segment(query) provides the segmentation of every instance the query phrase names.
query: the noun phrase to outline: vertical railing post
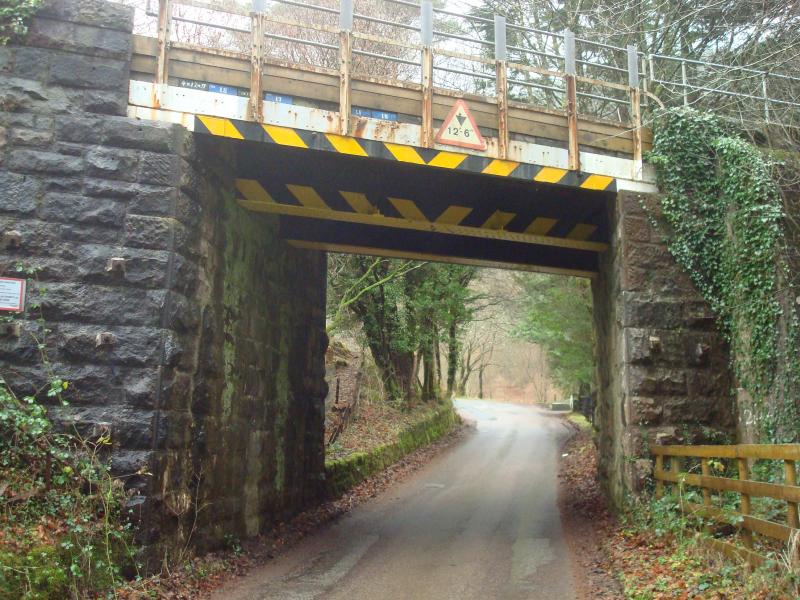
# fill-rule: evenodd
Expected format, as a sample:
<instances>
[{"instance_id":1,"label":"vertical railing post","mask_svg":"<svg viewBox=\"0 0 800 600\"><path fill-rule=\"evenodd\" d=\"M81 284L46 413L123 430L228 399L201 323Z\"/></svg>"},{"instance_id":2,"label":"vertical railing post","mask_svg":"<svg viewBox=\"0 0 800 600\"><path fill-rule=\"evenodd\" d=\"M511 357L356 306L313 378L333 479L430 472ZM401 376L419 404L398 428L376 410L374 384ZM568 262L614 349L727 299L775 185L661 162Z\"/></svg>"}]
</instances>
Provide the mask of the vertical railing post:
<instances>
[{"instance_id":1,"label":"vertical railing post","mask_svg":"<svg viewBox=\"0 0 800 600\"><path fill-rule=\"evenodd\" d=\"M633 171L632 176L634 180L642 180L643 160L641 122L641 91L639 86L638 57L637 47L634 45L627 45L628 80L630 100L630 125L632 132L633 154Z\"/></svg>"},{"instance_id":2,"label":"vertical railing post","mask_svg":"<svg viewBox=\"0 0 800 600\"><path fill-rule=\"evenodd\" d=\"M154 92L153 103L155 108L160 108L163 102L163 98L168 84L169 70L169 58L168 54L170 42L172 22L172 0L159 0L158 21L158 54L154 85Z\"/></svg>"},{"instance_id":3,"label":"vertical railing post","mask_svg":"<svg viewBox=\"0 0 800 600\"><path fill-rule=\"evenodd\" d=\"M348 135L350 130L351 112L351 86L352 52L353 4L353 0L341 0L340 9L340 27L339 50L340 78L340 94L339 109L340 113L339 126L339 134Z\"/></svg>"},{"instance_id":4,"label":"vertical railing post","mask_svg":"<svg viewBox=\"0 0 800 600\"><path fill-rule=\"evenodd\" d=\"M687 68L685 60L681 60L681 74L682 82L683 98L683 102L684 106L689 106L688 93L688 77Z\"/></svg>"},{"instance_id":5,"label":"vertical railing post","mask_svg":"<svg viewBox=\"0 0 800 600\"><path fill-rule=\"evenodd\" d=\"M767 73L762 73L762 90L764 101L764 109L765 120L768 124L770 120L770 105L768 92L767 77Z\"/></svg>"},{"instance_id":6,"label":"vertical railing post","mask_svg":"<svg viewBox=\"0 0 800 600\"><path fill-rule=\"evenodd\" d=\"M498 117L498 157L505 160L508 156L509 135L508 124L508 93L507 70L506 23L506 17L498 15L494 15L495 51L496 83L496 94Z\"/></svg>"},{"instance_id":7,"label":"vertical railing post","mask_svg":"<svg viewBox=\"0 0 800 600\"><path fill-rule=\"evenodd\" d=\"M703 477L711 477L711 471L709 462L709 458L702 457L701 460L701 473ZM711 508L712 502L710 489L704 486L702 487L703 505L707 508ZM710 533L711 529L707 524L702 528L706 533ZM707 517L711 515L703 515Z\"/></svg>"},{"instance_id":8,"label":"vertical railing post","mask_svg":"<svg viewBox=\"0 0 800 600\"><path fill-rule=\"evenodd\" d=\"M681 457L675 456L670 456L670 470L676 481L673 484L673 495L679 498L681 497L680 488L681 485L680 476L682 464L683 461Z\"/></svg>"},{"instance_id":9,"label":"vertical railing post","mask_svg":"<svg viewBox=\"0 0 800 600\"><path fill-rule=\"evenodd\" d=\"M422 46L421 57L422 113L421 146L427 148L432 147L434 138L433 127L433 35L433 8L431 0L422 0L421 8L420 32Z\"/></svg>"},{"instance_id":10,"label":"vertical railing post","mask_svg":"<svg viewBox=\"0 0 800 600\"><path fill-rule=\"evenodd\" d=\"M708 458L701 458L701 474L705 477L710 477L711 475L709 460ZM709 489L704 486L702 489L703 501L705 506L707 507L711 506L711 493Z\"/></svg>"},{"instance_id":11,"label":"vertical railing post","mask_svg":"<svg viewBox=\"0 0 800 600\"><path fill-rule=\"evenodd\" d=\"M576 53L574 33L568 30L564 30L564 49L567 121L568 131L568 170L580 171L580 161L578 137L578 114L576 79Z\"/></svg>"},{"instance_id":12,"label":"vertical railing post","mask_svg":"<svg viewBox=\"0 0 800 600\"><path fill-rule=\"evenodd\" d=\"M650 86L649 78L650 80L651 75L648 68L648 63L647 59L643 54L641 62L642 84L642 88L645 93L649 92Z\"/></svg>"},{"instance_id":13,"label":"vertical railing post","mask_svg":"<svg viewBox=\"0 0 800 600\"><path fill-rule=\"evenodd\" d=\"M738 465L739 481L745 481L749 480L749 468L747 458L737 458ZM749 494L741 493L741 500L740 513L745 516L750 515L751 511L751 500ZM742 528L742 538L744 545L751 550L753 546L753 541L752 534L749 530Z\"/></svg>"},{"instance_id":14,"label":"vertical railing post","mask_svg":"<svg viewBox=\"0 0 800 600\"><path fill-rule=\"evenodd\" d=\"M265 44L265 22L266 0L253 0L251 16L251 76L250 81L249 118L258 123L263 122L263 71Z\"/></svg>"},{"instance_id":15,"label":"vertical railing post","mask_svg":"<svg viewBox=\"0 0 800 600\"><path fill-rule=\"evenodd\" d=\"M785 460L784 462L785 484L789 486L798 486L796 463L792 460ZM789 526L796 529L800 529L800 517L798 507L798 503L794 502L788 502L788 507L787 522Z\"/></svg>"},{"instance_id":16,"label":"vertical railing post","mask_svg":"<svg viewBox=\"0 0 800 600\"><path fill-rule=\"evenodd\" d=\"M664 458L662 454L657 454L656 457L655 467L656 487L656 498L659 499L664 496L664 485L662 480L664 467Z\"/></svg>"}]
</instances>

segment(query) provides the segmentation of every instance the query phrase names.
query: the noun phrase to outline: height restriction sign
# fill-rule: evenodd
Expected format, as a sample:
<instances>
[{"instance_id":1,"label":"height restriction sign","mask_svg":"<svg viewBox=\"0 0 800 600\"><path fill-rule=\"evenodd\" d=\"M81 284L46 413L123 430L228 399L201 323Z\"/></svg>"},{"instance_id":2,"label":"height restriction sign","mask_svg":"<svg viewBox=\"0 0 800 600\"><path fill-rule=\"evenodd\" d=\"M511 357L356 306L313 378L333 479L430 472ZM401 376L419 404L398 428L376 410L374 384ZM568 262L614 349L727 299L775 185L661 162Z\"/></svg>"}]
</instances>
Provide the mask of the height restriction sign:
<instances>
[{"instance_id":1,"label":"height restriction sign","mask_svg":"<svg viewBox=\"0 0 800 600\"><path fill-rule=\"evenodd\" d=\"M439 130L435 139L437 143L473 149L486 150L486 143L480 132L476 123L464 101L460 99L455 103Z\"/></svg>"},{"instance_id":2,"label":"height restriction sign","mask_svg":"<svg viewBox=\"0 0 800 600\"><path fill-rule=\"evenodd\" d=\"M24 309L25 289L26 280L22 279L0 277L0 311L11 311L20 312Z\"/></svg>"}]
</instances>

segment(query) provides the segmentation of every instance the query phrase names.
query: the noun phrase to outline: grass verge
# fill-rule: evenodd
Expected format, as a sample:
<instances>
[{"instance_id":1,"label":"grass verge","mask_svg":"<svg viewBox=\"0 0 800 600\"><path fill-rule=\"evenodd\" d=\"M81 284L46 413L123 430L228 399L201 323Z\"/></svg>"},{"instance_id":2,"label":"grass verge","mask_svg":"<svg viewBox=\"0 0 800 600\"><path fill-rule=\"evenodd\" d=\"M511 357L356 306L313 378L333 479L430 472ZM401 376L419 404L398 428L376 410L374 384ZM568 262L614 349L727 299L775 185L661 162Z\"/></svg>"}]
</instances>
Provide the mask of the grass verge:
<instances>
[{"instance_id":1,"label":"grass verge","mask_svg":"<svg viewBox=\"0 0 800 600\"><path fill-rule=\"evenodd\" d=\"M761 569L753 570L743 563L735 563L702 545L687 518L678 509L678 501L668 496L659 501L646 497L631 504L625 514L615 516L605 509L597 473L597 453L591 430L584 427L580 421L585 419L572 415L568 418L578 428L565 448L560 471L561 493L571 514L566 520L578 518L582 528L580 539L598 539L599 555L591 564L584 565L577 578L588 579L588 591L582 598L600 599L653 600L800 600L800 576L775 561ZM606 576L620 581L621 588L613 589L602 580ZM585 541L581 541L581 552L586 553Z\"/></svg>"},{"instance_id":2,"label":"grass verge","mask_svg":"<svg viewBox=\"0 0 800 600\"><path fill-rule=\"evenodd\" d=\"M326 459L326 480L328 497L335 498L372 475L386 468L410 453L437 440L451 431L460 421L449 399L415 412L413 419L386 441L369 445L362 451L353 450L345 454L334 449L334 458ZM361 425L368 423L362 417Z\"/></svg>"}]
</instances>

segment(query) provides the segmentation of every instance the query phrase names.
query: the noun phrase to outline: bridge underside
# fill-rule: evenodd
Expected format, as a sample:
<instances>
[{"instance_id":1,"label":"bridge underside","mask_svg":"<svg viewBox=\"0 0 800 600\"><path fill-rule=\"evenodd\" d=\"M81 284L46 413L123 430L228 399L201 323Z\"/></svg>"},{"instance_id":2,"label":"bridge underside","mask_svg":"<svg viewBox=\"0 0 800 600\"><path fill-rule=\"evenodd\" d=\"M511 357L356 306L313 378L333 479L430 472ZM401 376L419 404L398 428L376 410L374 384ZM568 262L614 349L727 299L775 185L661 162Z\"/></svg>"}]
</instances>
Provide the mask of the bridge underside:
<instances>
[{"instance_id":1,"label":"bridge underside","mask_svg":"<svg viewBox=\"0 0 800 600\"><path fill-rule=\"evenodd\" d=\"M236 185L239 203L248 210L279 214L281 236L294 245L307 248L541 271L591 277L598 272L598 254L606 249L609 237L608 206L615 193L496 176L347 154L242 141L236 141Z\"/></svg>"}]
</instances>

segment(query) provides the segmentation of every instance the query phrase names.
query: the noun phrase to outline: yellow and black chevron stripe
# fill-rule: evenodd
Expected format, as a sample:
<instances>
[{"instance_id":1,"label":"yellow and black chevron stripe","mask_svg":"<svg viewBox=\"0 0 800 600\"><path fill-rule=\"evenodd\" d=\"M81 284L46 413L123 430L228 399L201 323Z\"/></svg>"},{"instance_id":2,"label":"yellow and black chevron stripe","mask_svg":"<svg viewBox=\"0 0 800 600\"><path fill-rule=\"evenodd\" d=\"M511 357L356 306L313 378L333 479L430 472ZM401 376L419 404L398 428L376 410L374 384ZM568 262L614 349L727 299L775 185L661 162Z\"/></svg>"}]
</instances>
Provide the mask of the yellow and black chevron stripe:
<instances>
[{"instance_id":1,"label":"yellow and black chevron stripe","mask_svg":"<svg viewBox=\"0 0 800 600\"><path fill-rule=\"evenodd\" d=\"M224 118L205 116L195 116L195 132L223 137L281 145L297 148L327 151L356 156L376 158L427 166L572 187L595 191L616 192L616 179L610 176L582 173L559 168L550 167L448 151L429 149L299 129Z\"/></svg>"},{"instance_id":2,"label":"yellow and black chevron stripe","mask_svg":"<svg viewBox=\"0 0 800 600\"><path fill-rule=\"evenodd\" d=\"M607 249L608 244L590 239L598 229L598 224L570 221L567 217L560 219L541 216L529 217L509 230L508 225L518 217L518 213L496 210L473 225L467 225L468 218L475 209L469 206L449 205L439 209L437 216L431 218L425 214L418 203L411 199L388 197L375 204L365 193L343 190L332 192L307 185L274 183L265 184L255 179L238 178L235 182L241 206L249 210L291 216L436 233L579 250L596 253ZM557 231L564 232L559 235L553 235Z\"/></svg>"}]
</instances>

